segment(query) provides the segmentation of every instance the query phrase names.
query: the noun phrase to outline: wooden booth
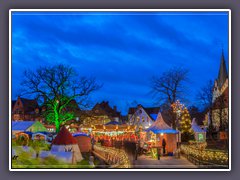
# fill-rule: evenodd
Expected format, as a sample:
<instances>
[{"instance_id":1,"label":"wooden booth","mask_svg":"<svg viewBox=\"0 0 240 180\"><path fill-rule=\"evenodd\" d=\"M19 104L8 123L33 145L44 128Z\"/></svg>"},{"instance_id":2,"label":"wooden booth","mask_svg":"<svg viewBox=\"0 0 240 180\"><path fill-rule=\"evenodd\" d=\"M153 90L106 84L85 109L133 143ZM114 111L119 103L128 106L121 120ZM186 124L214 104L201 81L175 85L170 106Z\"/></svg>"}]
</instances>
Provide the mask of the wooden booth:
<instances>
[{"instance_id":1,"label":"wooden booth","mask_svg":"<svg viewBox=\"0 0 240 180\"><path fill-rule=\"evenodd\" d=\"M177 150L177 144L180 140L180 132L171 128L171 127L166 124L162 117L161 113L159 111L156 121L146 130L148 134L147 137L149 139L147 139L151 144L152 147L160 147L163 154L163 148L165 145L165 154L168 155L173 155ZM164 141L166 142L163 142Z\"/></svg>"}]
</instances>

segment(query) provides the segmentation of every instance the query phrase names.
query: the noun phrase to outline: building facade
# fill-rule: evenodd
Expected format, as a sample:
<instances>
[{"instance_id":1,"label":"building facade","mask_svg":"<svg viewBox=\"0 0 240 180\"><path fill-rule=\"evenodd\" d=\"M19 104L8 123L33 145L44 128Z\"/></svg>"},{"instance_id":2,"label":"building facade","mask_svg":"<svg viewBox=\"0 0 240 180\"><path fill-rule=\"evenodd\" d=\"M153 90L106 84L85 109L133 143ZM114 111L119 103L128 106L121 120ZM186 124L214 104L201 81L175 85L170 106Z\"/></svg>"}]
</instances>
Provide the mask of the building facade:
<instances>
[{"instance_id":1,"label":"building facade","mask_svg":"<svg viewBox=\"0 0 240 180\"><path fill-rule=\"evenodd\" d=\"M113 108L110 106L108 101L102 101L101 103L97 103L92 109L93 110L85 111L86 116L83 120L83 125L103 125L112 121L115 121L120 123L121 119L121 113L117 111L117 107L115 105Z\"/></svg>"},{"instance_id":2,"label":"building facade","mask_svg":"<svg viewBox=\"0 0 240 180\"><path fill-rule=\"evenodd\" d=\"M12 120L15 121L22 121L31 120L33 121L37 119L35 118L38 118L40 114L40 109L38 104L36 100L32 99L28 99L19 97L18 98L16 101L12 101Z\"/></svg>"},{"instance_id":3,"label":"building facade","mask_svg":"<svg viewBox=\"0 0 240 180\"><path fill-rule=\"evenodd\" d=\"M225 130L228 126L228 122L229 98L229 90L228 86L229 84L228 77L228 73L225 60L224 53L222 52L220 64L220 66L218 74L218 78L215 80L213 90L213 96L212 103L213 101L212 116L212 120L213 126L217 131L221 130Z\"/></svg>"},{"instance_id":4,"label":"building facade","mask_svg":"<svg viewBox=\"0 0 240 180\"><path fill-rule=\"evenodd\" d=\"M133 107L129 108L128 114L129 122L130 125L135 125L136 127L136 129L143 128L141 129L146 129L150 127L156 119L160 108L154 107L149 108L145 108L141 105L140 104L136 107Z\"/></svg>"}]
</instances>

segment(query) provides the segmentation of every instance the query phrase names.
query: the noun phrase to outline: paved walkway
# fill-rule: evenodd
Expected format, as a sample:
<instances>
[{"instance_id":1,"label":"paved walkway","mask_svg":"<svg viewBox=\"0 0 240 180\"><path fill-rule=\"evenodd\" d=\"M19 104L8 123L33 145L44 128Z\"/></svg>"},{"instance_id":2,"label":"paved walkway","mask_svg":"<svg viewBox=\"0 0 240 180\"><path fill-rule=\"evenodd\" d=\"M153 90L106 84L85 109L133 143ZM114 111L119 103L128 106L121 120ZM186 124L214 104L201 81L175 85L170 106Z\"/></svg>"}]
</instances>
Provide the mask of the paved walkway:
<instances>
[{"instance_id":1,"label":"paved walkway","mask_svg":"<svg viewBox=\"0 0 240 180\"><path fill-rule=\"evenodd\" d=\"M175 168L197 168L197 166L196 166L187 160L186 158L182 157L179 159L178 159L174 157L161 157L160 160L156 160L144 155L143 155L139 157L138 156L138 160L134 160L133 165L134 163L133 168L170 168L168 169Z\"/></svg>"}]
</instances>

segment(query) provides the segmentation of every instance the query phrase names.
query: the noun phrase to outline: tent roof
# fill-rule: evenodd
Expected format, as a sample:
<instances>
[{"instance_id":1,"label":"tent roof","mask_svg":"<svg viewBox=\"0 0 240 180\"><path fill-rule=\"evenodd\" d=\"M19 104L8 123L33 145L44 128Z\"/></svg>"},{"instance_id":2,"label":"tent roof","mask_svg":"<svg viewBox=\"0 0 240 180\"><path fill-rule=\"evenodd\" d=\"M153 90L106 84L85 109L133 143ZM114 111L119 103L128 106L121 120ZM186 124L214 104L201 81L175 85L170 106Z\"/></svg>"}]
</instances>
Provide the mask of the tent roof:
<instances>
[{"instance_id":1,"label":"tent roof","mask_svg":"<svg viewBox=\"0 0 240 180\"><path fill-rule=\"evenodd\" d=\"M35 121L12 121L12 130L18 131L16 130L21 131L25 131L35 123Z\"/></svg>"},{"instance_id":2,"label":"tent roof","mask_svg":"<svg viewBox=\"0 0 240 180\"><path fill-rule=\"evenodd\" d=\"M162 133L169 133L167 134L174 133L178 133L178 131L173 129L169 126L167 124L163 119L161 114L159 111L156 121L145 131L151 131L155 133L155 134Z\"/></svg>"},{"instance_id":3,"label":"tent roof","mask_svg":"<svg viewBox=\"0 0 240 180\"><path fill-rule=\"evenodd\" d=\"M115 121L111 121L105 124L106 125L119 125L120 123Z\"/></svg>"},{"instance_id":4,"label":"tent roof","mask_svg":"<svg viewBox=\"0 0 240 180\"><path fill-rule=\"evenodd\" d=\"M55 138L52 143L54 145L64 145L77 144L77 142L71 134L66 128L67 127L63 126L60 131Z\"/></svg>"},{"instance_id":5,"label":"tent roof","mask_svg":"<svg viewBox=\"0 0 240 180\"><path fill-rule=\"evenodd\" d=\"M90 137L91 136L85 133L80 132L72 134L74 138L75 137L82 136Z\"/></svg>"}]
</instances>

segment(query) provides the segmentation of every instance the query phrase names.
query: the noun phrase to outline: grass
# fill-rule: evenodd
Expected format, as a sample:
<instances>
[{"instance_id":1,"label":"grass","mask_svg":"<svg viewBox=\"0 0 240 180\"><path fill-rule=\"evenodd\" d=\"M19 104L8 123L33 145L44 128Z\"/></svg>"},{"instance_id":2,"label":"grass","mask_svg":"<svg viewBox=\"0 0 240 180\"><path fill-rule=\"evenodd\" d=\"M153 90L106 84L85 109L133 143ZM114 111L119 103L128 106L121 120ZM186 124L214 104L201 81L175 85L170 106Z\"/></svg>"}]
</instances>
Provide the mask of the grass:
<instances>
[{"instance_id":1,"label":"grass","mask_svg":"<svg viewBox=\"0 0 240 180\"><path fill-rule=\"evenodd\" d=\"M34 169L53 169L57 168L57 169L76 168L95 168L89 164L89 155L85 155L85 158L80 162L79 162L75 165L68 163L65 162L61 160L56 159L55 157L51 156L44 158L36 158L36 156L33 156L34 152L34 151L25 152L19 147L15 147L18 157L17 159L12 159L12 168L15 169L27 169L25 168ZM96 163L96 166L99 161L95 159L94 164Z\"/></svg>"}]
</instances>

